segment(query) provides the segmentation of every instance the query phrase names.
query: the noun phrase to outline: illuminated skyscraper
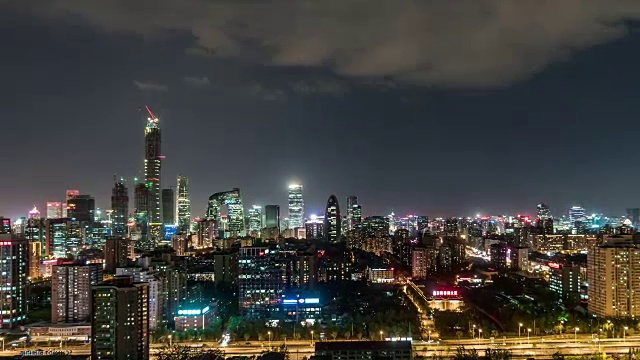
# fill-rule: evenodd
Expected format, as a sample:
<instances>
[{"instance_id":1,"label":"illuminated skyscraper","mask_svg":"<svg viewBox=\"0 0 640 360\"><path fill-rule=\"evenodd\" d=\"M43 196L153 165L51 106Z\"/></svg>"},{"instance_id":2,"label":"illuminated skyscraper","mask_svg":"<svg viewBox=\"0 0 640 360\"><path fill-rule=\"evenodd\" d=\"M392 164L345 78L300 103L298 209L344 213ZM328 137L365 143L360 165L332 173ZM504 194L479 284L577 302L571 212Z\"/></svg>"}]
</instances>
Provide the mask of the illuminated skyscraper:
<instances>
[{"instance_id":1,"label":"illuminated skyscraper","mask_svg":"<svg viewBox=\"0 0 640 360\"><path fill-rule=\"evenodd\" d=\"M335 195L331 195L328 200L326 207L325 215L324 220L324 235L325 241L328 241L330 243L336 243L340 241L341 229L341 219L339 206L337 198Z\"/></svg>"},{"instance_id":2,"label":"illuminated skyscraper","mask_svg":"<svg viewBox=\"0 0 640 360\"><path fill-rule=\"evenodd\" d=\"M574 224L576 220L580 219L585 217L586 213L585 209L581 207L577 206L575 206L569 209L569 218L571 223Z\"/></svg>"},{"instance_id":3,"label":"illuminated skyscraper","mask_svg":"<svg viewBox=\"0 0 640 360\"><path fill-rule=\"evenodd\" d=\"M253 205L251 209L249 209L249 230L252 231L257 231L259 232L262 228L262 207L258 205Z\"/></svg>"},{"instance_id":4,"label":"illuminated skyscraper","mask_svg":"<svg viewBox=\"0 0 640 360\"><path fill-rule=\"evenodd\" d=\"M47 217L48 219L59 218L63 217L62 214L62 203L60 202L48 202L46 203L47 207Z\"/></svg>"},{"instance_id":5,"label":"illuminated skyscraper","mask_svg":"<svg viewBox=\"0 0 640 360\"><path fill-rule=\"evenodd\" d=\"M67 200L67 216L77 221L89 223L94 221L95 213L95 199L89 195L75 195L74 197Z\"/></svg>"},{"instance_id":6,"label":"illuminated skyscraper","mask_svg":"<svg viewBox=\"0 0 640 360\"><path fill-rule=\"evenodd\" d=\"M125 185L123 179L114 183L114 187L112 191L111 203L112 215L111 213L112 227L112 234L116 237L127 237L128 208L129 201L128 190Z\"/></svg>"},{"instance_id":7,"label":"illuminated skyscraper","mask_svg":"<svg viewBox=\"0 0 640 360\"><path fill-rule=\"evenodd\" d=\"M66 199L67 201L79 195L79 190L66 190Z\"/></svg>"},{"instance_id":8,"label":"illuminated skyscraper","mask_svg":"<svg viewBox=\"0 0 640 360\"><path fill-rule=\"evenodd\" d=\"M189 180L186 176L178 175L177 181L176 202L176 210L177 232L185 233L189 233L191 220L190 204L189 189Z\"/></svg>"},{"instance_id":9,"label":"illuminated skyscraper","mask_svg":"<svg viewBox=\"0 0 640 360\"><path fill-rule=\"evenodd\" d=\"M289 221L288 228L292 229L304 226L304 210L303 189L303 185L292 184L294 185L289 185L288 200Z\"/></svg>"},{"instance_id":10,"label":"illuminated skyscraper","mask_svg":"<svg viewBox=\"0 0 640 360\"><path fill-rule=\"evenodd\" d=\"M223 211L226 207L228 218L228 228L229 236L243 235L245 229L244 224L243 204L240 194L240 189L236 188L229 191L216 193L209 197L206 220L213 221L215 226L214 233L215 237L225 238L226 236L224 228L221 223L223 219Z\"/></svg>"},{"instance_id":11,"label":"illuminated skyscraper","mask_svg":"<svg viewBox=\"0 0 640 360\"><path fill-rule=\"evenodd\" d=\"M0 249L0 259L4 259L0 262L0 280L3 284L0 288L0 323L0 329L12 329L23 323L26 319L27 307L27 279L29 270L28 265L29 254L27 241L23 239L16 239L10 234L0 234L0 240L1 244Z\"/></svg>"},{"instance_id":12,"label":"illuminated skyscraper","mask_svg":"<svg viewBox=\"0 0 640 360\"><path fill-rule=\"evenodd\" d=\"M144 159L145 182L149 187L150 194L148 220L149 223L162 223L161 212L161 192L160 188L161 172L161 161L163 157L161 154L161 130L159 126L159 119L151 111L147 105L145 107L149 115L145 128L145 161Z\"/></svg>"},{"instance_id":13,"label":"illuminated skyscraper","mask_svg":"<svg viewBox=\"0 0 640 360\"><path fill-rule=\"evenodd\" d=\"M347 224L348 228L345 230L350 230L355 228L356 223L354 220L354 210L357 205L358 207L358 200L357 196L348 196L347 199L346 206L347 206L346 210L347 214Z\"/></svg>"}]
</instances>

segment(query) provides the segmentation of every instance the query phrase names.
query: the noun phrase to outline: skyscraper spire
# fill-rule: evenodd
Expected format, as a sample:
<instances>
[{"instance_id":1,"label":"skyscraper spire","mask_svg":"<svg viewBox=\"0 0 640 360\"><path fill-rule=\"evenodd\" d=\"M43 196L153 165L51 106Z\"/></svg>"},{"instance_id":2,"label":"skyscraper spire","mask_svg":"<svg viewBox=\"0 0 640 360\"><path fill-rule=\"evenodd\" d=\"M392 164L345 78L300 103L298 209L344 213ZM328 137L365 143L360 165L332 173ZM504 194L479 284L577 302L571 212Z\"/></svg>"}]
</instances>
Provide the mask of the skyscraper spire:
<instances>
[{"instance_id":1,"label":"skyscraper spire","mask_svg":"<svg viewBox=\"0 0 640 360\"><path fill-rule=\"evenodd\" d=\"M145 155L144 166L145 183L149 188L150 192L148 222L151 223L162 223L161 214L161 163L162 159L161 152L161 131L159 125L159 120L148 106L144 105L149 115L145 128Z\"/></svg>"}]
</instances>

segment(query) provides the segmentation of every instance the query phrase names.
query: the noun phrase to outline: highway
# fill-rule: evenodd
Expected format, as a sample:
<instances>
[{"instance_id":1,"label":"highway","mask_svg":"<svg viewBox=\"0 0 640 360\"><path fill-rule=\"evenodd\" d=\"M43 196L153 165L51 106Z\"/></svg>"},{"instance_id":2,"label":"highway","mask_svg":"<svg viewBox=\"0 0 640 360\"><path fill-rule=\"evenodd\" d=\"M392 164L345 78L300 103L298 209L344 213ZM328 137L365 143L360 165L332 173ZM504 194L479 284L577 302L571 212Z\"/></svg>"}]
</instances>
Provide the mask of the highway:
<instances>
[{"instance_id":1,"label":"highway","mask_svg":"<svg viewBox=\"0 0 640 360\"><path fill-rule=\"evenodd\" d=\"M591 340L591 336L578 335L577 339L570 335L565 338L549 337L543 337L496 339L479 339L449 340L436 343L429 343L422 341L414 341L414 347L415 355L427 356L438 355L449 357L454 355L458 347L463 346L467 349L476 349L481 356L488 349L502 349L509 350L515 358L523 358L550 359L554 353L559 352L564 355L585 355L605 352L609 355L614 354L627 354L630 347L640 348L640 336L629 337L625 339L604 339L600 342ZM269 348L269 341L256 342L232 344L225 347L220 346L216 343L199 343L187 343L183 344L203 349L214 347L219 348L224 351L227 357L236 356L249 356L258 355ZM309 357L314 351L310 341L288 341L287 346L291 359L300 359L305 356ZM83 346L47 347L38 347L37 350L52 351L72 351L72 355L90 355L90 348L87 344ZM19 356L24 349L1 351L0 356ZM153 343L150 350L152 357L164 344ZM281 341L272 341L270 346L277 347L285 344ZM30 348L31 352L37 348Z\"/></svg>"}]
</instances>

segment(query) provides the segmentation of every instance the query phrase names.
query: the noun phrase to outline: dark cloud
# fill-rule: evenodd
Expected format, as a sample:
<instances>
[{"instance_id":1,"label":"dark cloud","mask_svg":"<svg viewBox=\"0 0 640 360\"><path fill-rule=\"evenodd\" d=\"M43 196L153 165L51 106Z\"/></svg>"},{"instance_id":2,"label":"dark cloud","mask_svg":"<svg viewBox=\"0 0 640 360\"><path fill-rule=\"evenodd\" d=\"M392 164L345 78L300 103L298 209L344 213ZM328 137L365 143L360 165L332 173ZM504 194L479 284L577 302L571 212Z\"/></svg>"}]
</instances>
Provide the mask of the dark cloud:
<instances>
[{"instance_id":1,"label":"dark cloud","mask_svg":"<svg viewBox=\"0 0 640 360\"><path fill-rule=\"evenodd\" d=\"M189 85L195 87L203 87L208 86L210 85L210 81L208 77L204 76L204 77L187 76L183 78L184 82Z\"/></svg>"},{"instance_id":2,"label":"dark cloud","mask_svg":"<svg viewBox=\"0 0 640 360\"><path fill-rule=\"evenodd\" d=\"M168 86L163 84L161 84L151 81L144 81L134 80L133 82L134 86L143 91L160 92L168 91Z\"/></svg>"},{"instance_id":3,"label":"dark cloud","mask_svg":"<svg viewBox=\"0 0 640 360\"><path fill-rule=\"evenodd\" d=\"M160 35L168 29L191 33L198 41L186 50L191 53L217 57L241 57L245 60L272 65L326 67L341 75L370 78L385 77L409 83L453 87L485 87L498 86L529 77L551 62L564 59L574 51L610 41L625 34L620 21L640 18L640 2L636 0L425 0L421 1L405 0L276 0L272 1L252 0L236 1L214 0L138 0L134 2L122 0L48 0L32 8L41 15L51 17L78 15L97 27L109 31L133 32L147 36Z\"/></svg>"}]
</instances>

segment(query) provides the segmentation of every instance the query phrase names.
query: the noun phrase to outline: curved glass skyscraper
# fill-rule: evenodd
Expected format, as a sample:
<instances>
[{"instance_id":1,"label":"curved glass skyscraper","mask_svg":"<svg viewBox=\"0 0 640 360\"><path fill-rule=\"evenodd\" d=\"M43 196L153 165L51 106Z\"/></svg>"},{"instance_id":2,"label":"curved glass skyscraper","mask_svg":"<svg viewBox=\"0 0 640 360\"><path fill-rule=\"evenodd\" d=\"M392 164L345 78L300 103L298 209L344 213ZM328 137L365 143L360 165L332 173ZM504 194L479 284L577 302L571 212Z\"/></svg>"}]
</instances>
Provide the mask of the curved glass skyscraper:
<instances>
[{"instance_id":1,"label":"curved glass skyscraper","mask_svg":"<svg viewBox=\"0 0 640 360\"><path fill-rule=\"evenodd\" d=\"M341 219L339 206L337 198L335 195L331 195L328 200L325 213L324 222L324 239L330 243L336 243L340 240L341 230Z\"/></svg>"}]
</instances>

